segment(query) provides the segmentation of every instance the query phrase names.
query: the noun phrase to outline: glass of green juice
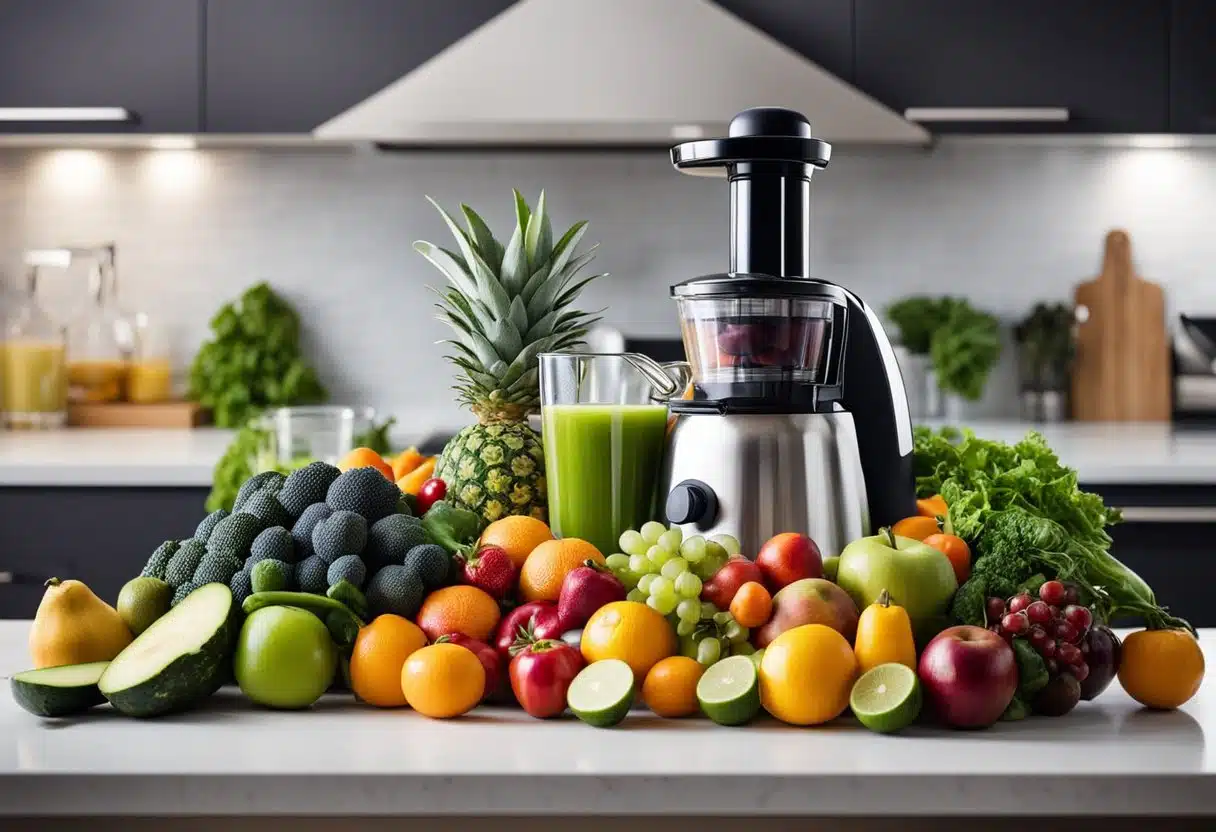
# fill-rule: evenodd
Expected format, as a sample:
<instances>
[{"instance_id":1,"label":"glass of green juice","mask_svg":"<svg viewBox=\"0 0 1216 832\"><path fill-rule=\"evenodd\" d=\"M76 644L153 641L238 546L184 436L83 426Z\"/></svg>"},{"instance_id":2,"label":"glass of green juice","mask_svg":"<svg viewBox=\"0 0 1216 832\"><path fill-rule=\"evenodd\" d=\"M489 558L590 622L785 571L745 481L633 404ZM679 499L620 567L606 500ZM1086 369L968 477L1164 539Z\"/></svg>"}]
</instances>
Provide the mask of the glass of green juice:
<instances>
[{"instance_id":1,"label":"glass of green juice","mask_svg":"<svg viewBox=\"0 0 1216 832\"><path fill-rule=\"evenodd\" d=\"M666 437L669 399L684 392L692 373L684 361L660 365L644 355L560 352L539 355L542 425L550 525L556 537L576 537L589 541L606 555L619 551L618 541L623 530L636 529L656 515L656 488Z\"/></svg>"}]
</instances>

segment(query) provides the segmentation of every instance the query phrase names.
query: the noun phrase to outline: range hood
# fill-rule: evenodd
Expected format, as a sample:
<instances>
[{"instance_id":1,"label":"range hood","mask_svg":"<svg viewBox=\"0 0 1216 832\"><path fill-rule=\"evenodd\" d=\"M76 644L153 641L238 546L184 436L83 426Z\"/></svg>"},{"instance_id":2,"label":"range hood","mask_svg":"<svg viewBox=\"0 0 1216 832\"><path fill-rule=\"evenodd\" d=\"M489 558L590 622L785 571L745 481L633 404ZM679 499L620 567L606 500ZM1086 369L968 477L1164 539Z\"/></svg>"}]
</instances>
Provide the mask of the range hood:
<instances>
[{"instance_id":1,"label":"range hood","mask_svg":"<svg viewBox=\"0 0 1216 832\"><path fill-rule=\"evenodd\" d=\"M314 130L316 138L400 146L665 145L702 136L723 135L734 113L755 106L783 106L809 115L815 135L831 142L927 144L931 134L708 0L521 0L395 82Z\"/></svg>"}]
</instances>

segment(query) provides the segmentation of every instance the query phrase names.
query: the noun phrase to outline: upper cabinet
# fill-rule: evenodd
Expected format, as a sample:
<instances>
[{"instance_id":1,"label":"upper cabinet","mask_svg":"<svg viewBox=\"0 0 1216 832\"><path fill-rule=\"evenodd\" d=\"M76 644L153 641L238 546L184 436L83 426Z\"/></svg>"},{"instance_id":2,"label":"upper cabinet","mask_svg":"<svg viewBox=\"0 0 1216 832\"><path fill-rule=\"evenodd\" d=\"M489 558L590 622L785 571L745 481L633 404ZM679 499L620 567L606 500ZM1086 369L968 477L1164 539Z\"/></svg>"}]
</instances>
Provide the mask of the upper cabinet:
<instances>
[{"instance_id":1,"label":"upper cabinet","mask_svg":"<svg viewBox=\"0 0 1216 832\"><path fill-rule=\"evenodd\" d=\"M854 73L853 17L853 0L801 0L794 2L787 0L715 0L716 4L796 51L843 80L852 82Z\"/></svg>"},{"instance_id":2,"label":"upper cabinet","mask_svg":"<svg viewBox=\"0 0 1216 832\"><path fill-rule=\"evenodd\" d=\"M429 0L206 0L206 129L217 133L306 133L391 83L512 4L510 0L461 0L452 3ZM470 106L475 106L477 90L469 90ZM543 79L523 79L519 82L543 84Z\"/></svg>"},{"instance_id":3,"label":"upper cabinet","mask_svg":"<svg viewBox=\"0 0 1216 832\"><path fill-rule=\"evenodd\" d=\"M924 123L935 132L1042 132L1133 133L1160 132L1168 129L1168 73L1170 5L1162 0L1018 0L855 0L856 83L859 87L900 112L911 108L964 111L928 113ZM1210 42L1195 32L1194 51L1204 51ZM1215 59L1205 53L1210 88ZM1207 0L1190 0L1183 4L1203 8Z\"/></svg>"},{"instance_id":4,"label":"upper cabinet","mask_svg":"<svg viewBox=\"0 0 1216 832\"><path fill-rule=\"evenodd\" d=\"M1174 0L1171 41L1170 88L1171 131L1182 133L1216 133L1216 48L1216 4L1208 0Z\"/></svg>"},{"instance_id":5,"label":"upper cabinet","mask_svg":"<svg viewBox=\"0 0 1216 832\"><path fill-rule=\"evenodd\" d=\"M201 130L201 3L191 0L0 0L0 108L36 108L36 113L23 113L43 120L0 122L0 132L192 133ZM128 111L129 121L62 121L67 116L79 117L88 114L61 108L102 108Z\"/></svg>"}]
</instances>

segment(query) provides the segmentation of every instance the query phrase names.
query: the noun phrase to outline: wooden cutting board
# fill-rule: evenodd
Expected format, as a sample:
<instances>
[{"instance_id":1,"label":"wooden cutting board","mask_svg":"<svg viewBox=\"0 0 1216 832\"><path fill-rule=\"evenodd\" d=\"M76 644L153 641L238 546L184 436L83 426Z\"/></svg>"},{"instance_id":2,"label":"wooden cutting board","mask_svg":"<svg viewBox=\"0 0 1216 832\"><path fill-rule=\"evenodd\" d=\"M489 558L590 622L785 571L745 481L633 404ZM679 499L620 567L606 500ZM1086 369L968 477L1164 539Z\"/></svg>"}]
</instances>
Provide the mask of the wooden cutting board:
<instances>
[{"instance_id":1,"label":"wooden cutting board","mask_svg":"<svg viewBox=\"0 0 1216 832\"><path fill-rule=\"evenodd\" d=\"M1140 278L1133 270L1129 235L1118 229L1107 234L1101 273L1093 280L1078 285L1074 294L1078 315L1077 353L1072 373L1072 413L1079 421L1168 421L1171 417L1171 380L1169 344L1167 336L1164 292L1160 286Z\"/></svg>"},{"instance_id":2,"label":"wooden cutting board","mask_svg":"<svg viewBox=\"0 0 1216 832\"><path fill-rule=\"evenodd\" d=\"M159 428L195 428L207 423L210 414L196 402L179 401L143 404L121 402L109 403L68 403L68 424L75 427L112 428L116 427L127 428L136 427Z\"/></svg>"}]
</instances>

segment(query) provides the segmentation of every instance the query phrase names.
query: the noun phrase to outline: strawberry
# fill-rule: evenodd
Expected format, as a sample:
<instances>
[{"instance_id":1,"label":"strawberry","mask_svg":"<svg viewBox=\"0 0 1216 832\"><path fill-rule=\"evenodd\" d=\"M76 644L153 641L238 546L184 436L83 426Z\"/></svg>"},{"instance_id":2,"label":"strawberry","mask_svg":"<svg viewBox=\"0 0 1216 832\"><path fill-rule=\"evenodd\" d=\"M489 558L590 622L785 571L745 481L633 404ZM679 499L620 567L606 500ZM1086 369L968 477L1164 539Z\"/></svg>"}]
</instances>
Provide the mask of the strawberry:
<instances>
[{"instance_id":1,"label":"strawberry","mask_svg":"<svg viewBox=\"0 0 1216 832\"><path fill-rule=\"evenodd\" d=\"M484 546L461 564L461 582L481 589L497 600L501 600L512 594L516 587L518 576L517 570L508 554L502 548L495 546Z\"/></svg>"},{"instance_id":2,"label":"strawberry","mask_svg":"<svg viewBox=\"0 0 1216 832\"><path fill-rule=\"evenodd\" d=\"M583 627L594 612L609 603L626 599L626 590L622 582L603 566L591 560L587 560L584 565L571 570L563 581L558 601L557 616L561 626L559 632Z\"/></svg>"}]
</instances>

